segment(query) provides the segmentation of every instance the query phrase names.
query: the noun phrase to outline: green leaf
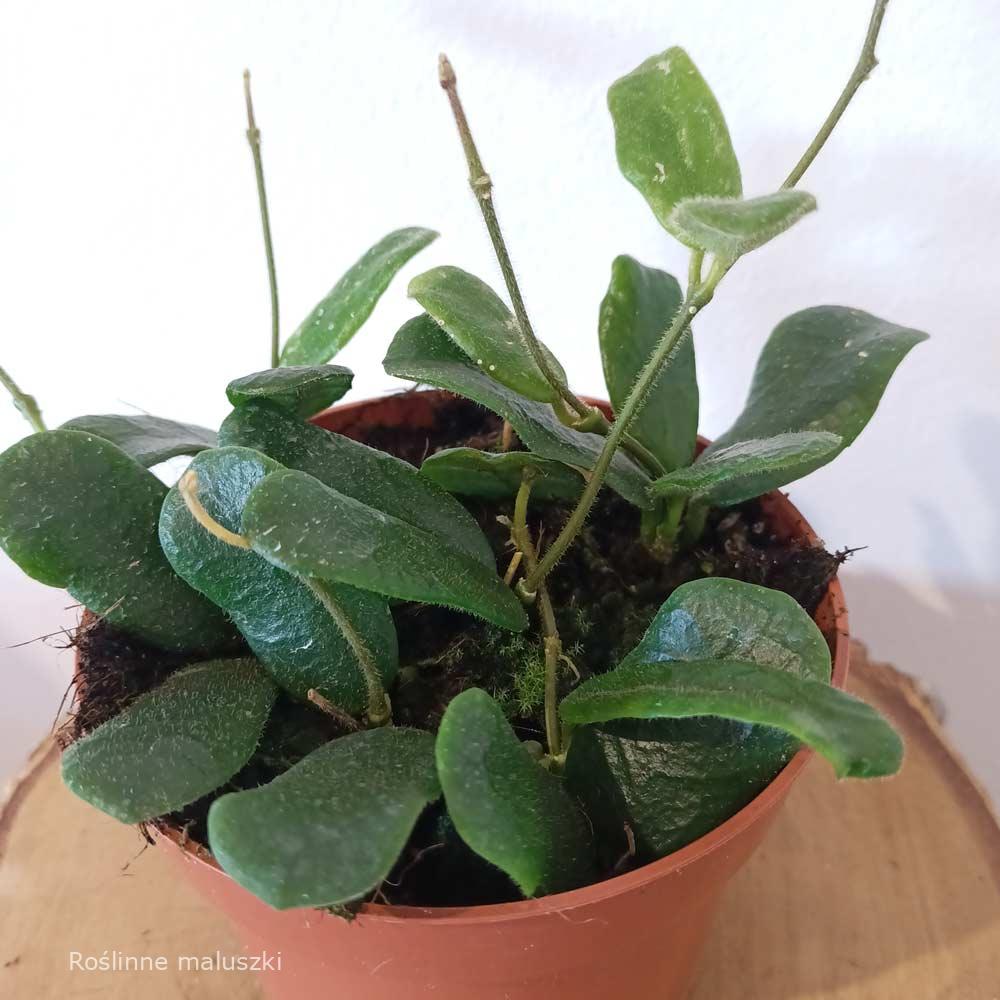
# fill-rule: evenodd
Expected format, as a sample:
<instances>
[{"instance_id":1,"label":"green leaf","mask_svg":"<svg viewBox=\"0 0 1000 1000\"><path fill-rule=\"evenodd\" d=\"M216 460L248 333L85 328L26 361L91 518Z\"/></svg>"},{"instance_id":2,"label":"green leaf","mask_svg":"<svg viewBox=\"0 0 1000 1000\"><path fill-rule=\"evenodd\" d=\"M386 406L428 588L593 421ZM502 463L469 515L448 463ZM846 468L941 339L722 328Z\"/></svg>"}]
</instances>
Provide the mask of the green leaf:
<instances>
[{"instance_id":1,"label":"green leaf","mask_svg":"<svg viewBox=\"0 0 1000 1000\"><path fill-rule=\"evenodd\" d=\"M346 711L357 714L366 706L366 687L363 674L350 645L316 596L296 577L276 567L251 550L234 547L212 535L193 519L177 489L172 489L163 504L159 527L161 546L176 573L226 612L270 675L283 689L303 700L312 688ZM253 488L268 474L282 468L278 463L251 449L229 447L202 452L189 466L197 476L199 500L212 518L229 530L239 533L244 505ZM387 688L398 667L396 632L386 601L380 596L342 584L330 584L333 595L373 654Z\"/></svg>"},{"instance_id":2,"label":"green leaf","mask_svg":"<svg viewBox=\"0 0 1000 1000\"><path fill-rule=\"evenodd\" d=\"M336 583L345 583L390 597L452 607L472 613L507 629L522 630L527 624L525 612L516 596L499 578L494 567L489 568L441 538L331 489L307 474L289 469L268 474L252 491L244 507L242 532L262 556L288 572Z\"/></svg>"},{"instance_id":3,"label":"green leaf","mask_svg":"<svg viewBox=\"0 0 1000 1000\"><path fill-rule=\"evenodd\" d=\"M600 307L599 334L604 374L612 406L617 410L622 407L642 370L682 303L683 295L677 281L664 271L646 267L631 257L622 254L613 261L610 285ZM632 425L631 433L657 457L668 471L689 464L694 454L697 432L699 397L693 341L689 332L682 340L671 361L654 384L642 409Z\"/></svg>"},{"instance_id":4,"label":"green leaf","mask_svg":"<svg viewBox=\"0 0 1000 1000\"><path fill-rule=\"evenodd\" d=\"M266 400L298 417L308 418L323 410L344 396L351 388L354 374L342 366L326 365L283 367L261 371L237 379L229 383L226 391L229 400L235 407L253 400Z\"/></svg>"},{"instance_id":5,"label":"green leaf","mask_svg":"<svg viewBox=\"0 0 1000 1000\"><path fill-rule=\"evenodd\" d=\"M429 316L422 315L407 322L396 334L384 362L386 373L448 390L478 402L510 422L520 439L533 454L586 470L592 470L605 440L598 435L576 431L559 422L549 405L526 399L483 373L450 339ZM647 508L652 505L645 491L650 481L647 475L623 454L617 453L613 460L606 482L617 492L636 506Z\"/></svg>"},{"instance_id":6,"label":"green leaf","mask_svg":"<svg viewBox=\"0 0 1000 1000\"><path fill-rule=\"evenodd\" d=\"M81 431L109 441L117 446L141 465L149 467L177 456L194 454L216 445L216 433L206 428L148 415L120 415L108 414L80 416L64 423L60 429Z\"/></svg>"},{"instance_id":7,"label":"green leaf","mask_svg":"<svg viewBox=\"0 0 1000 1000\"><path fill-rule=\"evenodd\" d=\"M885 321L859 310L836 306L820 306L801 311L784 319L773 331L758 360L747 403L735 423L706 450L708 455L736 442L771 437L788 431L827 431L841 436L840 451L850 445L870 420L895 369L912 347L928 338L926 334ZM836 456L830 455L815 464L816 469Z\"/></svg>"},{"instance_id":8,"label":"green leaf","mask_svg":"<svg viewBox=\"0 0 1000 1000\"><path fill-rule=\"evenodd\" d=\"M771 438L738 442L699 458L693 465L678 469L654 482L649 489L653 496L683 496L723 506L737 504L793 482L833 457L841 449L841 439L838 435L823 431L781 434Z\"/></svg>"},{"instance_id":9,"label":"green leaf","mask_svg":"<svg viewBox=\"0 0 1000 1000\"><path fill-rule=\"evenodd\" d=\"M279 359L282 366L324 364L344 347L368 318L395 275L413 256L436 239L439 234L429 229L412 227L394 231L370 248L342 277L286 342Z\"/></svg>"},{"instance_id":10,"label":"green leaf","mask_svg":"<svg viewBox=\"0 0 1000 1000\"><path fill-rule=\"evenodd\" d=\"M440 266L423 273L411 280L408 292L446 332L464 353L492 378L529 399L552 403L560 396L542 373L524 342L518 320L491 288L477 277L454 266ZM565 383L565 373L560 364L543 346L549 361Z\"/></svg>"},{"instance_id":11,"label":"green leaf","mask_svg":"<svg viewBox=\"0 0 1000 1000\"><path fill-rule=\"evenodd\" d=\"M738 660L704 660L680 663L633 664L590 679L562 700L560 717L569 724L587 724L622 718L683 718L708 715L777 727L801 740L829 759L839 777L880 777L896 773L902 761L902 742L890 725L870 706L822 681L804 679L775 668Z\"/></svg>"},{"instance_id":12,"label":"green leaf","mask_svg":"<svg viewBox=\"0 0 1000 1000\"><path fill-rule=\"evenodd\" d=\"M345 437L297 419L268 403L260 402L241 405L223 422L219 432L220 444L244 446L266 454L284 466L308 473L336 491L439 536L491 569L495 567L495 557L480 527L462 505L408 463Z\"/></svg>"},{"instance_id":13,"label":"green leaf","mask_svg":"<svg viewBox=\"0 0 1000 1000\"><path fill-rule=\"evenodd\" d=\"M50 586L65 588L81 604L139 638L167 650L211 652L231 646L236 637L220 612L174 573L158 545L157 522L167 487L114 444L85 432L61 429L30 435L0 455L0 545L27 575Z\"/></svg>"},{"instance_id":14,"label":"green leaf","mask_svg":"<svg viewBox=\"0 0 1000 1000\"><path fill-rule=\"evenodd\" d=\"M584 487L584 479L580 473L562 463L542 458L529 452L490 453L468 448L454 448L438 452L424 460L420 472L449 492L454 494L499 499L515 496L522 482L524 468L535 470L531 493L532 500L576 500Z\"/></svg>"},{"instance_id":15,"label":"green leaf","mask_svg":"<svg viewBox=\"0 0 1000 1000\"><path fill-rule=\"evenodd\" d=\"M668 228L682 242L694 249L706 251L725 260L734 260L768 242L788 229L804 216L817 208L813 195L797 190L782 190L771 194L747 200L735 198L691 198L680 201L671 212Z\"/></svg>"},{"instance_id":16,"label":"green leaf","mask_svg":"<svg viewBox=\"0 0 1000 1000\"><path fill-rule=\"evenodd\" d=\"M438 772L448 811L462 839L477 853L509 875L527 897L571 890L594 879L593 841L587 820L564 788L562 780L541 767L524 749L497 703L485 691L473 687L456 696L447 707L438 732L436 750Z\"/></svg>"},{"instance_id":17,"label":"green leaf","mask_svg":"<svg viewBox=\"0 0 1000 1000\"><path fill-rule=\"evenodd\" d=\"M636 837L639 860L648 861L676 850L724 822L765 788L800 746L796 740L780 730L706 715L687 719L621 720L575 728L565 769L569 789L580 797L605 840L624 849L623 824L628 823ZM623 661L623 665L712 660L746 660L805 679L827 681L830 675L830 654L824 637L810 617L788 595L738 581L715 578L689 583L677 589L659 610L640 643Z\"/></svg>"},{"instance_id":18,"label":"green leaf","mask_svg":"<svg viewBox=\"0 0 1000 1000\"><path fill-rule=\"evenodd\" d=\"M615 128L617 157L620 171L643 194L660 223L673 233L671 215L676 204L686 198L701 197L737 198L742 192L740 171L722 112L712 92L684 49L673 48L651 57L610 87L607 100Z\"/></svg>"},{"instance_id":19,"label":"green leaf","mask_svg":"<svg viewBox=\"0 0 1000 1000\"><path fill-rule=\"evenodd\" d=\"M389 874L423 809L441 794L434 766L433 736L418 730L387 727L349 735L326 744L263 787L223 795L212 804L208 818L209 844L220 865L236 882L277 909L336 905L363 897Z\"/></svg>"},{"instance_id":20,"label":"green leaf","mask_svg":"<svg viewBox=\"0 0 1000 1000\"><path fill-rule=\"evenodd\" d=\"M174 673L158 687L142 695L120 713L68 747L62 755L62 774L67 787L82 799L125 823L139 823L181 808L222 786L247 763L257 746L276 694L275 686L251 658L202 662Z\"/></svg>"}]
</instances>

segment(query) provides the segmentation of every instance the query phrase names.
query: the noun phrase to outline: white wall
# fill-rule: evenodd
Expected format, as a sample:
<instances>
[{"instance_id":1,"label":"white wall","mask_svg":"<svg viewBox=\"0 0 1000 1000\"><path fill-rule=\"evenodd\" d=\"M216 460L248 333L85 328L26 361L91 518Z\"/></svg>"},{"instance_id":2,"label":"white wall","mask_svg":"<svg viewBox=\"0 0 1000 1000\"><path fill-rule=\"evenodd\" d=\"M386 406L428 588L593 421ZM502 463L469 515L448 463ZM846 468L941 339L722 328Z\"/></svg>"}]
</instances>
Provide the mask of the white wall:
<instances>
[{"instance_id":1,"label":"white wall","mask_svg":"<svg viewBox=\"0 0 1000 1000\"><path fill-rule=\"evenodd\" d=\"M532 314L581 391L602 391L594 323L613 255L623 252L680 271L685 259L617 171L604 99L607 84L647 56L674 43L688 47L726 110L749 194L774 189L803 149L849 74L867 20L869 0L684 4L676 0L415 2L63 3L7 3L0 26L0 184L3 363L41 402L51 425L83 412L143 410L210 424L225 415L224 383L267 362L268 304L251 167L242 129L241 70L252 66L272 207L285 327L289 332L365 245L397 225L439 227L444 237L407 270L452 261L501 284L465 180L464 164L436 75L436 52L448 50L456 67ZM994 651L1000 588L998 340L992 313L995 260L1000 259L996 100L1000 90L1000 7L988 0L895 0L887 15L879 67L802 185L817 195L821 211L735 269L695 329L703 386L703 431L719 432L740 408L756 354L774 322L795 309L824 301L854 305L933 333L899 371L872 426L848 453L792 491L830 547L868 545L845 571L855 630L879 655L924 678L945 702L954 739L1000 797L994 722L1000 682ZM68 678L69 659L39 643L0 653L0 776L8 774L49 725ZM73 622L66 597L24 579L5 559L0 565L1 647ZM379 363L392 332L412 311L400 280L367 328L339 359L356 370L359 396L390 387ZM15 412L1 405L0 446L26 432Z\"/></svg>"}]
</instances>

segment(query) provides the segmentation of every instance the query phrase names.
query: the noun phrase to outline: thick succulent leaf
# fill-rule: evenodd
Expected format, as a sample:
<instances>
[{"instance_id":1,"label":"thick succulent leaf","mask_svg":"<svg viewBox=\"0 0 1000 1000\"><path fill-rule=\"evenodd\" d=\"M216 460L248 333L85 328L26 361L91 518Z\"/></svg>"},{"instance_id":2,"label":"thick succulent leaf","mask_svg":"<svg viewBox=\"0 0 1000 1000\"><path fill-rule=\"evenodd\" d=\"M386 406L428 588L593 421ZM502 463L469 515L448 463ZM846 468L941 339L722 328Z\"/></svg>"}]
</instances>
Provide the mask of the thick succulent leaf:
<instances>
[{"instance_id":1,"label":"thick succulent leaf","mask_svg":"<svg viewBox=\"0 0 1000 1000\"><path fill-rule=\"evenodd\" d=\"M663 271L643 265L630 256L622 255L614 259L609 287L600 307L599 336L605 380L612 405L617 411L624 404L640 373L681 305L683 294L675 278ZM631 433L659 459L667 471L687 465L694 455L697 433L699 398L693 340L687 333L668 366L654 384L639 415L632 424Z\"/></svg>"},{"instance_id":2,"label":"thick succulent leaf","mask_svg":"<svg viewBox=\"0 0 1000 1000\"><path fill-rule=\"evenodd\" d=\"M763 790L799 747L798 741L778 729L710 716L683 719L621 720L576 728L567 758L566 780L571 790L583 801L604 839L625 849L622 826L627 822L636 836L639 860L648 861L674 851L721 824ZM754 662L807 680L826 681L830 678L830 654L824 637L810 617L786 594L737 581L715 578L689 583L677 589L660 609L636 649L625 658L623 665L728 659Z\"/></svg>"},{"instance_id":3,"label":"thick succulent leaf","mask_svg":"<svg viewBox=\"0 0 1000 1000\"><path fill-rule=\"evenodd\" d=\"M680 201L672 211L668 229L690 248L706 251L726 260L734 260L768 242L789 228L805 215L817 208L813 195L797 190L783 190L768 195L746 200L735 198L693 198Z\"/></svg>"},{"instance_id":4,"label":"thick succulent leaf","mask_svg":"<svg viewBox=\"0 0 1000 1000\"><path fill-rule=\"evenodd\" d=\"M283 367L261 371L233 380L227 387L227 397L235 407L253 400L265 400L301 418L308 418L323 410L344 396L351 388L354 374L347 369L333 364Z\"/></svg>"},{"instance_id":5,"label":"thick succulent leaf","mask_svg":"<svg viewBox=\"0 0 1000 1000\"><path fill-rule=\"evenodd\" d=\"M712 92L686 52L678 47L651 57L610 87L607 100L615 128L617 157L620 171L643 194L660 223L673 233L671 216L675 205L683 199L695 197L737 198L742 192L740 171L722 112Z\"/></svg>"},{"instance_id":6,"label":"thick succulent leaf","mask_svg":"<svg viewBox=\"0 0 1000 1000\"><path fill-rule=\"evenodd\" d=\"M793 482L835 456L840 451L841 439L838 435L823 431L808 431L776 435L771 438L738 442L700 458L692 465L678 469L654 482L649 489L654 496L685 496L723 506L737 504Z\"/></svg>"},{"instance_id":7,"label":"thick succulent leaf","mask_svg":"<svg viewBox=\"0 0 1000 1000\"><path fill-rule=\"evenodd\" d=\"M563 781L540 766L525 750L497 704L483 689L471 688L452 699L442 719L436 742L437 768L448 811L461 837L473 850L509 875L527 897L570 890L590 881L594 875L594 851L590 827L580 809L563 787Z\"/></svg>"},{"instance_id":8,"label":"thick succulent leaf","mask_svg":"<svg viewBox=\"0 0 1000 1000\"><path fill-rule=\"evenodd\" d=\"M64 423L60 429L79 431L97 436L114 444L140 464L149 467L177 456L195 454L216 444L216 432L202 427L148 415L124 415L106 414L80 416Z\"/></svg>"},{"instance_id":9,"label":"thick succulent leaf","mask_svg":"<svg viewBox=\"0 0 1000 1000\"><path fill-rule=\"evenodd\" d=\"M420 472L452 494L500 499L516 496L522 482L524 470L529 467L535 473L530 494L533 500L574 500L579 497L584 485L583 475L560 462L541 458L528 452L489 453L469 448L455 448L438 452L424 460Z\"/></svg>"},{"instance_id":10,"label":"thick succulent leaf","mask_svg":"<svg viewBox=\"0 0 1000 1000\"><path fill-rule=\"evenodd\" d=\"M704 660L679 663L631 664L586 681L562 701L559 714L569 724L599 723L622 718L684 718L707 715L772 726L791 734L829 759L839 777L882 777L896 772L902 761L902 741L888 723L870 706L822 681L804 679L775 668L739 660Z\"/></svg>"},{"instance_id":11,"label":"thick succulent leaf","mask_svg":"<svg viewBox=\"0 0 1000 1000\"><path fill-rule=\"evenodd\" d=\"M30 435L0 455L0 545L25 573L47 585L65 588L81 604L139 638L167 650L212 652L231 646L236 636L220 611L175 575L160 548L156 532L160 509L168 488L110 441L79 431L61 429Z\"/></svg>"},{"instance_id":12,"label":"thick succulent leaf","mask_svg":"<svg viewBox=\"0 0 1000 1000\"><path fill-rule=\"evenodd\" d=\"M773 331L758 360L747 403L735 423L708 448L710 454L736 442L769 437L788 431L829 431L842 437L841 450L851 444L871 418L895 369L913 346L928 338L926 334L885 321L859 310L836 306L820 306L798 312L784 319Z\"/></svg>"},{"instance_id":13,"label":"thick succulent leaf","mask_svg":"<svg viewBox=\"0 0 1000 1000\"><path fill-rule=\"evenodd\" d=\"M209 844L221 867L245 888L277 909L340 904L363 897L389 874L423 809L441 794L435 769L433 735L417 730L388 727L341 737L314 751L289 770L261 788L227 794L213 802L208 817Z\"/></svg>"},{"instance_id":14,"label":"thick succulent leaf","mask_svg":"<svg viewBox=\"0 0 1000 1000\"><path fill-rule=\"evenodd\" d=\"M319 365L328 361L344 347L368 318L395 275L413 256L436 239L438 234L430 229L411 227L392 232L370 248L342 277L286 342L279 361L283 366Z\"/></svg>"},{"instance_id":15,"label":"thick succulent leaf","mask_svg":"<svg viewBox=\"0 0 1000 1000\"><path fill-rule=\"evenodd\" d=\"M257 551L274 564L297 575L353 586L395 598L448 606L474 614L503 627L519 631L527 625L526 613L512 591L501 582L494 567L487 567L439 537L327 487L314 477L294 470L282 470L267 475L252 491L243 510L242 532Z\"/></svg>"},{"instance_id":16,"label":"thick succulent leaf","mask_svg":"<svg viewBox=\"0 0 1000 1000\"><path fill-rule=\"evenodd\" d=\"M234 547L210 534L195 521L175 487L163 503L159 527L162 549L178 575L228 613L265 669L283 689L303 700L312 688L349 713L357 713L366 705L366 687L363 674L350 645L313 592L296 577L275 566L251 550ZM211 517L231 531L240 532L243 508L251 491L266 475L282 468L278 463L251 449L229 447L203 452L189 466L197 476L199 500ZM329 584L333 595L374 655L386 687L392 682L398 665L396 633L385 598L342 584Z\"/></svg>"},{"instance_id":17,"label":"thick succulent leaf","mask_svg":"<svg viewBox=\"0 0 1000 1000\"><path fill-rule=\"evenodd\" d=\"M384 362L386 373L451 391L480 403L510 422L520 439L533 454L586 470L592 469L605 441L598 435L579 432L560 423L549 405L526 399L483 373L449 338L430 317L423 315L408 321L396 334ZM607 479L609 486L636 506L647 508L652 504L645 492L650 480L642 470L623 454L619 453L614 457Z\"/></svg>"},{"instance_id":18,"label":"thick succulent leaf","mask_svg":"<svg viewBox=\"0 0 1000 1000\"><path fill-rule=\"evenodd\" d=\"M62 777L72 792L104 812L126 823L142 822L183 807L222 786L247 763L258 744L276 694L276 687L251 658L207 661L180 670L156 688L140 696L123 711L68 747L62 757Z\"/></svg>"},{"instance_id":19,"label":"thick succulent leaf","mask_svg":"<svg viewBox=\"0 0 1000 1000\"><path fill-rule=\"evenodd\" d=\"M486 566L495 568L495 557L480 527L462 505L408 463L345 437L299 420L267 403L260 402L241 405L223 422L219 435L221 444L248 447L268 455L284 466L308 473L336 491L434 534L439 535Z\"/></svg>"},{"instance_id":20,"label":"thick succulent leaf","mask_svg":"<svg viewBox=\"0 0 1000 1000\"><path fill-rule=\"evenodd\" d=\"M439 266L419 275L410 282L408 292L447 333L467 356L492 378L529 399L550 403L559 399L558 394L542 373L524 342L518 321L506 305L488 285L470 273L453 266ZM550 362L565 383L565 374L561 366L543 346Z\"/></svg>"}]
</instances>

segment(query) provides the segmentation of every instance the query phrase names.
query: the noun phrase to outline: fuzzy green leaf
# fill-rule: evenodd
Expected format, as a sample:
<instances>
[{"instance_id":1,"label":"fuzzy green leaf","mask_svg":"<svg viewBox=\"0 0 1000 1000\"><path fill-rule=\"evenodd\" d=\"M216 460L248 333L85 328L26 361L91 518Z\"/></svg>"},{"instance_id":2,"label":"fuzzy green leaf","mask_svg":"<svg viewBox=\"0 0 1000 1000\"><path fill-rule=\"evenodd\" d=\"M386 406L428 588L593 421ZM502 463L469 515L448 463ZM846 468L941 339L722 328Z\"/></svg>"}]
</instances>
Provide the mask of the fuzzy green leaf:
<instances>
[{"instance_id":1,"label":"fuzzy green leaf","mask_svg":"<svg viewBox=\"0 0 1000 1000\"><path fill-rule=\"evenodd\" d=\"M671 214L677 202L694 197L738 198L742 192L740 171L722 112L712 92L686 52L676 47L651 57L610 87L607 100L615 127L617 159L621 172L643 194L660 223L673 233Z\"/></svg>"},{"instance_id":2,"label":"fuzzy green leaf","mask_svg":"<svg viewBox=\"0 0 1000 1000\"><path fill-rule=\"evenodd\" d=\"M599 723L621 718L683 718L708 715L771 726L792 734L830 760L838 777L880 777L895 773L902 762L902 742L890 725L870 706L822 681L803 679L777 669L741 660L706 660L677 663L631 664L588 680L562 701L559 715L570 724Z\"/></svg>"},{"instance_id":3,"label":"fuzzy green leaf","mask_svg":"<svg viewBox=\"0 0 1000 1000\"><path fill-rule=\"evenodd\" d=\"M639 374L682 304L682 292L676 280L664 271L646 267L631 257L622 254L613 261L610 285L600 307L599 336L605 380L612 405L616 410L621 408L635 384ZM670 363L654 384L642 409L632 425L631 434L651 451L669 471L688 464L694 455L699 411L699 397L693 341L689 332L681 342Z\"/></svg>"},{"instance_id":4,"label":"fuzzy green leaf","mask_svg":"<svg viewBox=\"0 0 1000 1000\"><path fill-rule=\"evenodd\" d=\"M158 687L138 697L125 710L68 747L62 756L62 774L67 787L82 799L125 823L139 823L181 808L222 786L247 763L257 746L276 694L275 686L252 659L212 660L179 670Z\"/></svg>"},{"instance_id":5,"label":"fuzzy green leaf","mask_svg":"<svg viewBox=\"0 0 1000 1000\"><path fill-rule=\"evenodd\" d=\"M710 716L681 719L624 719L575 729L567 761L566 778L571 791L581 798L606 841L625 849L622 826L627 822L636 836L639 859L648 861L678 849L722 823L762 791L800 746L796 740L778 729ZM823 682L830 678L830 654L824 637L810 617L788 595L737 581L715 578L689 583L677 589L659 610L640 643L625 659L622 665L714 660L749 661L805 679Z\"/></svg>"},{"instance_id":6,"label":"fuzzy green leaf","mask_svg":"<svg viewBox=\"0 0 1000 1000\"><path fill-rule=\"evenodd\" d=\"M342 366L326 365L280 367L262 371L239 378L229 383L226 391L229 400L235 407L253 400L266 400L298 417L308 418L323 410L344 396L351 388L354 374Z\"/></svg>"},{"instance_id":7,"label":"fuzzy green leaf","mask_svg":"<svg viewBox=\"0 0 1000 1000\"><path fill-rule=\"evenodd\" d=\"M691 198L680 201L671 212L668 228L685 244L694 249L706 251L726 260L733 260L772 240L817 207L813 195L797 190L783 190L768 195L746 200L735 198Z\"/></svg>"},{"instance_id":8,"label":"fuzzy green leaf","mask_svg":"<svg viewBox=\"0 0 1000 1000\"><path fill-rule=\"evenodd\" d=\"M308 473L336 491L443 538L487 567L495 568L495 557L480 527L462 505L408 463L346 437L299 420L268 403L258 402L241 405L223 422L219 432L220 444L242 446L264 453L286 467Z\"/></svg>"},{"instance_id":9,"label":"fuzzy green leaf","mask_svg":"<svg viewBox=\"0 0 1000 1000\"><path fill-rule=\"evenodd\" d=\"M312 688L349 713L361 712L367 702L364 676L350 645L316 596L296 577L269 563L255 552L233 546L213 536L195 521L175 487L164 500L159 527L162 548L177 574L227 612L269 674L283 689L304 700ZM230 531L240 532L243 508L251 491L266 475L282 468L278 463L251 449L229 447L202 452L189 467L197 475L198 498L210 516ZM383 597L342 584L330 584L333 595L373 654L386 687L392 682L398 665L396 633L386 601Z\"/></svg>"},{"instance_id":10,"label":"fuzzy green leaf","mask_svg":"<svg viewBox=\"0 0 1000 1000\"><path fill-rule=\"evenodd\" d=\"M654 482L650 488L653 496L688 496L695 500L726 506L737 504L793 482L833 457L840 450L841 440L838 435L822 431L781 434L771 438L738 442L713 452L687 467L678 469Z\"/></svg>"},{"instance_id":11,"label":"fuzzy green leaf","mask_svg":"<svg viewBox=\"0 0 1000 1000\"><path fill-rule=\"evenodd\" d=\"M286 342L281 353L280 362L282 366L320 365L328 361L344 347L368 318L395 275L413 256L436 239L439 234L426 228L412 227L392 232L370 248L342 277Z\"/></svg>"},{"instance_id":12,"label":"fuzzy green leaf","mask_svg":"<svg viewBox=\"0 0 1000 1000\"><path fill-rule=\"evenodd\" d=\"M0 455L0 545L25 573L47 585L64 588L80 603L131 634L164 649L207 653L230 647L236 637L221 613L175 574L160 549L157 534L159 511L168 488L113 443L80 431L58 429L29 436Z\"/></svg>"},{"instance_id":13,"label":"fuzzy green leaf","mask_svg":"<svg viewBox=\"0 0 1000 1000\"><path fill-rule=\"evenodd\" d=\"M111 442L143 466L149 467L177 456L194 454L216 445L216 433L206 428L148 415L123 415L108 414L79 416L64 423L60 429L82 431Z\"/></svg>"},{"instance_id":14,"label":"fuzzy green leaf","mask_svg":"<svg viewBox=\"0 0 1000 1000\"><path fill-rule=\"evenodd\" d=\"M467 611L506 628L521 631L528 621L519 601L497 576L495 567L487 567L439 537L331 489L307 474L289 469L268 474L252 491L244 507L242 531L257 552L276 565L294 574L353 586L395 598L442 605Z\"/></svg>"},{"instance_id":15,"label":"fuzzy green leaf","mask_svg":"<svg viewBox=\"0 0 1000 1000\"><path fill-rule=\"evenodd\" d=\"M529 468L535 471L531 492L532 500L576 500L584 487L584 479L580 473L562 463L541 458L528 452L489 453L469 448L454 448L438 452L424 460L420 472L452 494L501 499L515 496L522 482L524 469Z\"/></svg>"},{"instance_id":16,"label":"fuzzy green leaf","mask_svg":"<svg viewBox=\"0 0 1000 1000\"><path fill-rule=\"evenodd\" d=\"M497 703L484 691L475 687L462 692L449 703L439 728L436 745L437 767L448 811L461 837L473 850L508 874L527 897L570 890L590 881L594 875L593 843L587 820L564 788L562 780L541 767L524 749Z\"/></svg>"},{"instance_id":17,"label":"fuzzy green leaf","mask_svg":"<svg viewBox=\"0 0 1000 1000\"><path fill-rule=\"evenodd\" d=\"M533 454L586 470L592 469L602 449L604 439L598 435L576 431L560 423L549 405L527 399L484 374L450 339L429 316L423 315L409 320L396 334L384 362L385 370L390 374L451 391L480 403L510 422L520 439ZM652 505L645 491L650 481L647 475L622 453L616 453L607 477L608 485L636 506L647 508Z\"/></svg>"},{"instance_id":18,"label":"fuzzy green leaf","mask_svg":"<svg viewBox=\"0 0 1000 1000\"><path fill-rule=\"evenodd\" d=\"M706 450L708 455L737 442L770 437L789 431L827 431L841 436L840 451L852 443L872 417L893 372L912 347L928 338L926 334L885 321L859 310L836 306L818 306L795 313L779 323L764 346L755 371L747 403L735 423ZM818 461L815 469L831 460L833 455Z\"/></svg>"},{"instance_id":19,"label":"fuzzy green leaf","mask_svg":"<svg viewBox=\"0 0 1000 1000\"><path fill-rule=\"evenodd\" d=\"M441 794L434 765L433 736L422 731L390 727L354 734L329 742L263 787L224 795L213 803L208 816L209 845L222 868L241 885L275 908L328 906L359 899L388 876L423 809Z\"/></svg>"},{"instance_id":20,"label":"fuzzy green leaf","mask_svg":"<svg viewBox=\"0 0 1000 1000\"><path fill-rule=\"evenodd\" d=\"M477 277L454 266L439 266L419 275L410 282L408 292L446 332L464 353L492 378L525 397L542 402L555 402L560 396L542 373L524 342L517 319L495 292ZM543 346L549 360L564 383L565 373L559 363Z\"/></svg>"}]
</instances>

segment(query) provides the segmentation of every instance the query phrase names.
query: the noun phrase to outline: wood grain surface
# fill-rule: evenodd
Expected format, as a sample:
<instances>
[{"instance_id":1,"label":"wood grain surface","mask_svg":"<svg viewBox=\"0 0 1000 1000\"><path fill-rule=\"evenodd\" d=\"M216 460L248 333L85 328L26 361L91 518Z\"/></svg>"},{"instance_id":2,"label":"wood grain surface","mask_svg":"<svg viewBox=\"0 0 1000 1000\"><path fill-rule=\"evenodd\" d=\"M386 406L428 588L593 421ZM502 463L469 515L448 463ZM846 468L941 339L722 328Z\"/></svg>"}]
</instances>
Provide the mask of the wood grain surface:
<instances>
[{"instance_id":1,"label":"wood grain surface","mask_svg":"<svg viewBox=\"0 0 1000 1000\"><path fill-rule=\"evenodd\" d=\"M764 845L730 887L702 961L694 1000L1000 1000L1000 830L985 798L944 739L936 719L910 679L887 666L868 663L862 648L855 646L850 689L875 703L898 724L908 744L903 773L888 782L836 782L825 762L814 760L799 781ZM54 748L41 747L0 811L0 997L16 1000L99 997L111 1000L241 1000L260 996L252 973L179 970L178 956L240 955L240 943L228 924L193 893L156 849L146 849L139 834L78 801L60 784ZM166 970L89 972L70 967L72 952L98 957L105 953L166 958Z\"/></svg>"}]
</instances>

